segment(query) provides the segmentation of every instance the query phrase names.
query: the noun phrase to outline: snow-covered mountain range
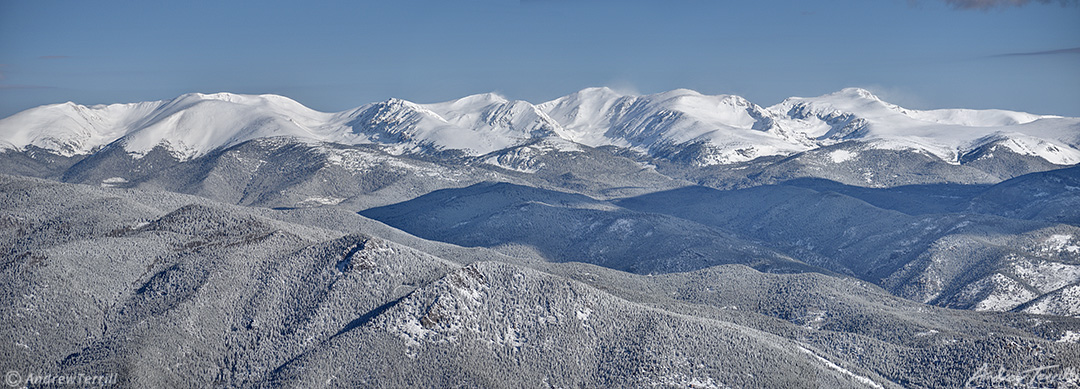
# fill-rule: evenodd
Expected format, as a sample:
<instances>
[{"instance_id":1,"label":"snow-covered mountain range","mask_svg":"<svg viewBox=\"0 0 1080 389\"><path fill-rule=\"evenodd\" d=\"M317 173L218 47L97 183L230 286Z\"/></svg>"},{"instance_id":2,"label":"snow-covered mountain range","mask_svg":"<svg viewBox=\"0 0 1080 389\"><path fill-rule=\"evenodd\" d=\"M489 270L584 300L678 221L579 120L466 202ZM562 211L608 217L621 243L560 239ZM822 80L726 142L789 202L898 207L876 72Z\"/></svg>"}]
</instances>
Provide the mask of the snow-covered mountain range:
<instances>
[{"instance_id":1,"label":"snow-covered mountain range","mask_svg":"<svg viewBox=\"0 0 1080 389\"><path fill-rule=\"evenodd\" d=\"M0 287L0 314L13 322L0 328L0 358L16 371L120 371L120 385L157 387L195 381L200 386L451 386L509 386L531 381L556 386L792 387L812 378L811 387L979 387L978 375L992 367L1059 366L1038 372L1049 385L1072 383L1080 351L1080 119L993 110L911 110L887 103L859 88L762 107L737 96L709 96L685 89L644 96L591 88L537 105L488 93L430 105L393 99L335 113L318 112L278 95L190 94L167 101L91 106L68 103L34 108L0 121Z\"/></svg>"},{"instance_id":2,"label":"snow-covered mountain range","mask_svg":"<svg viewBox=\"0 0 1080 389\"><path fill-rule=\"evenodd\" d=\"M537 105L492 94L480 94L442 103L418 104L395 98L336 113L319 112L278 95L186 94L171 100L125 104L85 106L70 102L33 108L0 120L0 149L23 149L34 146L68 156L86 154L112 144L138 156L162 145L183 161L252 139L279 136L346 144L382 144L398 153L431 150L458 150L468 155L482 155L546 138L569 141L592 147L615 146L629 148L657 157L673 156L691 148L695 151L691 164L700 166L743 162L766 156L789 155L847 141L859 142L864 148L891 150L916 150L955 164L972 151L1000 145L1018 154L1036 156L1056 165L1080 164L1080 118L1044 116L1012 111L955 109L911 110L885 102L864 89L850 88L816 98L790 98L766 108L734 95L704 95L686 88L648 95L623 94L608 88L590 88ZM834 159L851 158L848 153Z\"/></svg>"}]
</instances>

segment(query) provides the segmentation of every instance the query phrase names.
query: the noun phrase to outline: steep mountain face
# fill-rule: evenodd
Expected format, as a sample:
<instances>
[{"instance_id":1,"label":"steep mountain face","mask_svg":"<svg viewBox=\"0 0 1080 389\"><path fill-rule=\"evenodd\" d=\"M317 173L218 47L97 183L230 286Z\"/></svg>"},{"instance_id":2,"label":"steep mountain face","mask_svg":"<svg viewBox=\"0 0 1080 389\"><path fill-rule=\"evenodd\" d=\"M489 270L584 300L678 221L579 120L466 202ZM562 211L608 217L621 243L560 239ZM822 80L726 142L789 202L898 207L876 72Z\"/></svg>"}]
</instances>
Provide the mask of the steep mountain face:
<instances>
[{"instance_id":1,"label":"steep mountain face","mask_svg":"<svg viewBox=\"0 0 1080 389\"><path fill-rule=\"evenodd\" d=\"M88 371L114 373L123 386L321 386L504 386L533 381L558 386L847 387L946 387L993 382L978 373L990 366L1014 377L1025 374L1012 366L1054 366L1044 373L1051 381L1065 384L1071 367L1080 365L1079 322L1076 318L944 310L895 297L866 282L817 274L764 274L736 264L689 272L645 277L586 264L530 262L482 250L460 248L399 235L357 214L332 208L281 210L235 206L175 193L91 187L0 174L0 241L6 249L0 262L0 310L10 323L1 328L0 354L10 369L76 374ZM355 233L359 227L387 238ZM423 250L454 256L450 261Z\"/></svg>"},{"instance_id":2,"label":"steep mountain face","mask_svg":"<svg viewBox=\"0 0 1080 389\"><path fill-rule=\"evenodd\" d=\"M482 94L437 104L416 104L398 99L367 105L350 112L338 114L334 123L359 135L365 135L368 141L392 146L397 152L431 150L457 150L470 155L483 154L521 144L531 139L557 135L559 125L538 110L533 105L523 101L509 101L495 94Z\"/></svg>"}]
</instances>

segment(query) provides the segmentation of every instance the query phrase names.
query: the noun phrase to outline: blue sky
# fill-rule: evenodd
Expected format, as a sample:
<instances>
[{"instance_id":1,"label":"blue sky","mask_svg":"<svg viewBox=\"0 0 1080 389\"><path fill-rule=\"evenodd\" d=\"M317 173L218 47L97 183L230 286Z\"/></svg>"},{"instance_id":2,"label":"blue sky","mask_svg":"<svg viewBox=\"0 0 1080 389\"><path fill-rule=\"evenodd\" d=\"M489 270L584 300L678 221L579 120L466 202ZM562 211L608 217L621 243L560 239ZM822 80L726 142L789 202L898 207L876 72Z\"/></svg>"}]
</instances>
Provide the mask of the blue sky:
<instances>
[{"instance_id":1,"label":"blue sky","mask_svg":"<svg viewBox=\"0 0 1080 389\"><path fill-rule=\"evenodd\" d=\"M275 93L285 95L321 111L338 111L394 96L426 104L494 90L510 98L539 103L593 85L647 93L686 87L710 94L736 93L764 106L791 96L815 96L853 85L868 88L887 100L911 108L997 108L1080 117L1080 8L1075 0L1035 0L1021 6L994 6L1016 0L859 0L844 1L566 0L337 2L217 1L0 1L0 117L41 104L69 101L90 104L168 99L187 92Z\"/></svg>"}]
</instances>

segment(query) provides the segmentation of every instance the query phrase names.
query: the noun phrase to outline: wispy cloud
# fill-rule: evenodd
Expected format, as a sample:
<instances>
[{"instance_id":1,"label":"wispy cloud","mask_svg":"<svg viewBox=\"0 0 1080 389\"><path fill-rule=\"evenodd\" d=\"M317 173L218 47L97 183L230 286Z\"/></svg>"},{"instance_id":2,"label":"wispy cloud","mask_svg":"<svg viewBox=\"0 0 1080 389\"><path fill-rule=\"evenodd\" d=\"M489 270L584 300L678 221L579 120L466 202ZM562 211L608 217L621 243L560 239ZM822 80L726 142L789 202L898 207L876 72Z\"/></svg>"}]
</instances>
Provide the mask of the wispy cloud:
<instances>
[{"instance_id":1,"label":"wispy cloud","mask_svg":"<svg viewBox=\"0 0 1080 389\"><path fill-rule=\"evenodd\" d=\"M949 5L955 9L970 10L988 10L992 8L1005 7L1019 7L1034 3L1047 4L1058 3L1063 6L1076 5L1080 4L1080 0L943 0Z\"/></svg>"},{"instance_id":2,"label":"wispy cloud","mask_svg":"<svg viewBox=\"0 0 1080 389\"><path fill-rule=\"evenodd\" d=\"M44 55L46 56L42 56L38 57L38 59L43 60L54 60L65 59L70 58L70 56L62 55Z\"/></svg>"},{"instance_id":3,"label":"wispy cloud","mask_svg":"<svg viewBox=\"0 0 1080 389\"><path fill-rule=\"evenodd\" d=\"M1052 55L1063 54L1080 54L1080 47L1074 47L1076 48L1071 48L1052 50L1029 52L1009 53L994 55L994 57L1028 56Z\"/></svg>"}]
</instances>

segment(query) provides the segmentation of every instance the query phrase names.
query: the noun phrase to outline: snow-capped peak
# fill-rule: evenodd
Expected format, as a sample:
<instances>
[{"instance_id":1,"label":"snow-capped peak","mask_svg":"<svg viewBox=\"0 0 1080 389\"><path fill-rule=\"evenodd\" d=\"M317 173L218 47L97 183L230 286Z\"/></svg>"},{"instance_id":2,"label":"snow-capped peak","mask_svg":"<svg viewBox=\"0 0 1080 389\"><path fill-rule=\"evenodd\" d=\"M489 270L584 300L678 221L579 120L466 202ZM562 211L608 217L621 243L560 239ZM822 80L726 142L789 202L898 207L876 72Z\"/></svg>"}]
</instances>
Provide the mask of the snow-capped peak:
<instances>
[{"instance_id":1,"label":"snow-capped peak","mask_svg":"<svg viewBox=\"0 0 1080 389\"><path fill-rule=\"evenodd\" d=\"M488 93L477 94L464 97L459 99L433 104L425 104L430 109L444 112L457 111L472 111L484 107L496 104L504 104L510 101L503 96L493 92Z\"/></svg>"},{"instance_id":2,"label":"snow-capped peak","mask_svg":"<svg viewBox=\"0 0 1080 389\"><path fill-rule=\"evenodd\" d=\"M158 109L168 101L155 101L142 103L126 104L97 105L89 107L70 102L42 106L23 111L0 121L0 133L4 142L1 147L20 149L31 146L47 149L66 156L89 153L95 148L114 141L127 133L128 127L134 122Z\"/></svg>"},{"instance_id":3,"label":"snow-capped peak","mask_svg":"<svg viewBox=\"0 0 1080 389\"><path fill-rule=\"evenodd\" d=\"M275 95L242 95L227 93L203 94L194 93L184 95L163 104L151 113L131 122L120 141L125 149L136 154L145 153L161 144L175 152L182 159L191 158L221 147L225 147L252 139L276 136L289 136L307 138L318 138L317 130L330 115L312 110L290 99Z\"/></svg>"},{"instance_id":4,"label":"snow-capped peak","mask_svg":"<svg viewBox=\"0 0 1080 389\"><path fill-rule=\"evenodd\" d=\"M1078 120L1049 116L1042 116L1013 111L956 109L919 110L909 109L883 101L864 89L848 88L837 92L813 98L789 98L767 109L783 117L778 124L783 128L794 129L824 144L829 144L852 139L867 141L880 148L913 149L929 152L948 162L957 163L959 155L984 145L984 141L1016 138L1020 143L1033 145L1033 139L1019 140L1023 134L1036 135L1046 146L1014 147L1022 153L1041 157L1053 163L1065 164L1069 161L1080 161L1076 134L1068 129Z\"/></svg>"},{"instance_id":5,"label":"snow-capped peak","mask_svg":"<svg viewBox=\"0 0 1080 389\"><path fill-rule=\"evenodd\" d=\"M99 147L118 141L129 152L143 154L160 145L167 147L183 159L194 157L215 149L252 139L273 136L314 137L313 130L328 118L328 114L312 110L290 99L275 95L242 95L227 93L204 94L189 93L170 100L140 103L85 106L71 103L43 106L25 111L0 121L0 131L13 149L32 145L56 151L65 155L85 154Z\"/></svg>"},{"instance_id":6,"label":"snow-capped peak","mask_svg":"<svg viewBox=\"0 0 1080 389\"><path fill-rule=\"evenodd\" d=\"M561 129L560 125L527 101L512 100L493 93L474 95L441 103L417 104L394 98L384 103L370 104L346 114L338 114L336 120L353 133L379 143L406 143L412 146L460 150L472 155L479 155L520 144L537 137L557 136Z\"/></svg>"},{"instance_id":7,"label":"snow-capped peak","mask_svg":"<svg viewBox=\"0 0 1080 389\"><path fill-rule=\"evenodd\" d=\"M541 109L564 127L564 134L570 140L592 146L611 145L634 148L655 153L672 153L674 149L691 145L705 145L712 150L709 157L696 163L708 164L743 161L761 156L790 153L804 150L808 147L800 142L790 140L774 125L773 114L739 96L729 95L710 96L688 89L680 89L649 95L624 95L605 88L590 88L540 105Z\"/></svg>"},{"instance_id":8,"label":"snow-capped peak","mask_svg":"<svg viewBox=\"0 0 1080 389\"><path fill-rule=\"evenodd\" d=\"M465 147L453 147L482 154L517 145L533 138L558 136L562 129L558 123L532 104L522 100L509 100L499 94L487 93L441 103L423 105L434 112L457 129L447 136L457 139L470 137L472 144ZM448 140L444 140L441 144L446 144Z\"/></svg>"},{"instance_id":9,"label":"snow-capped peak","mask_svg":"<svg viewBox=\"0 0 1080 389\"><path fill-rule=\"evenodd\" d=\"M881 99L868 90L862 88L856 87L850 87L839 90L840 91L829 94L826 96L844 96L853 99L860 99L882 101Z\"/></svg>"}]
</instances>

